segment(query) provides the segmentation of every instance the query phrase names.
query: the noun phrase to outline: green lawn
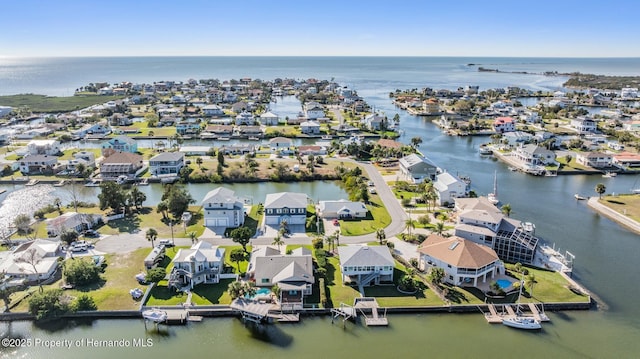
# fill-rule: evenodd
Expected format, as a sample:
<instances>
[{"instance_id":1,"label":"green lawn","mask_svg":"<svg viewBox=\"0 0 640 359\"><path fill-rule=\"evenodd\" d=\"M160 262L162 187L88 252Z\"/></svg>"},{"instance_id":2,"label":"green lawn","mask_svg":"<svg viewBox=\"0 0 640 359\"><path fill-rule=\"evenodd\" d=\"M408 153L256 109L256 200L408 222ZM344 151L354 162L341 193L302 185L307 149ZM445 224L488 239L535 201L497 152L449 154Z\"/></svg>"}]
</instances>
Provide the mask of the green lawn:
<instances>
[{"instance_id":1,"label":"green lawn","mask_svg":"<svg viewBox=\"0 0 640 359\"><path fill-rule=\"evenodd\" d=\"M589 300L587 296L577 294L570 290L570 283L562 277L560 273L539 269L527 267L530 273L535 274L535 283L532 290L527 286L523 291L521 302L586 302ZM505 264L506 268L513 271L513 265ZM521 276L517 275L518 279Z\"/></svg>"},{"instance_id":2,"label":"green lawn","mask_svg":"<svg viewBox=\"0 0 640 359\"><path fill-rule=\"evenodd\" d=\"M419 290L414 294L405 294L398 291L397 288L401 278L405 275L406 269L402 264L396 261L394 272L394 281L393 285L387 285L364 287L366 297L376 297L380 306L384 307L401 306L405 307L410 306L430 306L443 305L444 303L436 294L430 291L420 278L415 277L419 282Z\"/></svg>"},{"instance_id":3,"label":"green lawn","mask_svg":"<svg viewBox=\"0 0 640 359\"><path fill-rule=\"evenodd\" d=\"M159 238L170 238L172 235L172 230L167 221L163 219L162 214L156 212L155 207L145 207L138 213L122 219L111 221L99 229L99 233L107 234L130 233L141 228L156 228ZM189 225L185 228L183 223L174 224L173 229L173 236L177 238L189 238L189 233L193 231L197 236L201 236L204 231L203 218L203 214L201 210L201 206L190 206L189 209L193 216Z\"/></svg>"},{"instance_id":4,"label":"green lawn","mask_svg":"<svg viewBox=\"0 0 640 359\"><path fill-rule=\"evenodd\" d=\"M32 111L38 113L46 112L49 113L68 112L98 104L102 104L110 101L124 98L124 96L110 96L88 95L84 95L64 97L58 97L30 94L19 94L17 95L0 96L0 103L6 106L10 106L16 108L26 106Z\"/></svg>"},{"instance_id":5,"label":"green lawn","mask_svg":"<svg viewBox=\"0 0 640 359\"><path fill-rule=\"evenodd\" d=\"M612 209L621 214L625 215L630 218L636 221L640 221L640 195L636 194L631 194L629 195L603 196L603 198L599 200L599 203Z\"/></svg>"},{"instance_id":6,"label":"green lawn","mask_svg":"<svg viewBox=\"0 0 640 359\"><path fill-rule=\"evenodd\" d=\"M62 156L57 159L59 160L68 160L73 159L73 155L81 150L77 149L73 148L75 149L68 149L63 151L63 155ZM101 155L101 149L95 148L92 148L88 149L82 149L82 151L85 151L94 153L95 159L99 158Z\"/></svg>"},{"instance_id":7,"label":"green lawn","mask_svg":"<svg viewBox=\"0 0 640 359\"><path fill-rule=\"evenodd\" d=\"M370 202L366 207L369 211L365 219L351 220L340 220L340 230L342 235L349 236L354 236L374 233L378 229L387 227L391 222L391 217L382 203L380 197L376 195L372 195Z\"/></svg>"},{"instance_id":8,"label":"green lawn","mask_svg":"<svg viewBox=\"0 0 640 359\"><path fill-rule=\"evenodd\" d=\"M332 256L327 258L327 275L326 282L328 295L331 299L333 307L339 307L341 303L352 305L356 297L361 297L357 289L353 287L344 285L342 281L342 276L339 263L339 258L335 256Z\"/></svg>"}]
</instances>

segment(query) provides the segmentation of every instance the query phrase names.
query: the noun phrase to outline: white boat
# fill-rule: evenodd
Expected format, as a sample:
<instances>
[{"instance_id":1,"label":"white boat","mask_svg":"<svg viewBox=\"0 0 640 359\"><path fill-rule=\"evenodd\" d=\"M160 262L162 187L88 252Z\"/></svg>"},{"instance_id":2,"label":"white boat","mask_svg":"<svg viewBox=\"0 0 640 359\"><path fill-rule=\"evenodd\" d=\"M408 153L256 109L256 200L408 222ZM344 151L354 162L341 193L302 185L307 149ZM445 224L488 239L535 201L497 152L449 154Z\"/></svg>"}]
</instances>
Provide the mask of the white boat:
<instances>
[{"instance_id":1,"label":"white boat","mask_svg":"<svg viewBox=\"0 0 640 359\"><path fill-rule=\"evenodd\" d=\"M502 318L502 324L513 328L529 330L538 330L542 328L541 323L537 320L531 317L519 316L513 317Z\"/></svg>"},{"instance_id":2,"label":"white boat","mask_svg":"<svg viewBox=\"0 0 640 359\"><path fill-rule=\"evenodd\" d=\"M492 204L495 205L499 203L498 195L497 180L497 171L495 171L494 174L494 183L493 192L488 194L487 197L488 201Z\"/></svg>"},{"instance_id":3,"label":"white boat","mask_svg":"<svg viewBox=\"0 0 640 359\"><path fill-rule=\"evenodd\" d=\"M514 172L518 170L516 167L510 166L508 168L509 170Z\"/></svg>"},{"instance_id":4,"label":"white boat","mask_svg":"<svg viewBox=\"0 0 640 359\"><path fill-rule=\"evenodd\" d=\"M479 151L480 155L491 155L493 154L493 150L489 147L485 145L481 145L479 148Z\"/></svg>"},{"instance_id":5,"label":"white boat","mask_svg":"<svg viewBox=\"0 0 640 359\"><path fill-rule=\"evenodd\" d=\"M618 176L616 172L606 172L606 173L601 176L605 178L610 178Z\"/></svg>"},{"instance_id":6,"label":"white boat","mask_svg":"<svg viewBox=\"0 0 640 359\"><path fill-rule=\"evenodd\" d=\"M575 199L578 200L586 200L587 198L580 195L576 193L577 194L574 194Z\"/></svg>"},{"instance_id":7,"label":"white boat","mask_svg":"<svg viewBox=\"0 0 640 359\"><path fill-rule=\"evenodd\" d=\"M151 310L146 310L142 312L142 315L144 319L152 321L156 323L161 323L166 321L168 316L167 312L159 310L160 309L149 309Z\"/></svg>"},{"instance_id":8,"label":"white boat","mask_svg":"<svg viewBox=\"0 0 640 359\"><path fill-rule=\"evenodd\" d=\"M247 138L249 139L247 140L259 141L260 139L258 137L252 136Z\"/></svg>"},{"instance_id":9,"label":"white boat","mask_svg":"<svg viewBox=\"0 0 640 359\"><path fill-rule=\"evenodd\" d=\"M230 137L218 137L217 140L220 141L229 141L230 139Z\"/></svg>"},{"instance_id":10,"label":"white boat","mask_svg":"<svg viewBox=\"0 0 640 359\"><path fill-rule=\"evenodd\" d=\"M333 137L330 135L325 135L320 138L323 140L332 140Z\"/></svg>"}]
</instances>

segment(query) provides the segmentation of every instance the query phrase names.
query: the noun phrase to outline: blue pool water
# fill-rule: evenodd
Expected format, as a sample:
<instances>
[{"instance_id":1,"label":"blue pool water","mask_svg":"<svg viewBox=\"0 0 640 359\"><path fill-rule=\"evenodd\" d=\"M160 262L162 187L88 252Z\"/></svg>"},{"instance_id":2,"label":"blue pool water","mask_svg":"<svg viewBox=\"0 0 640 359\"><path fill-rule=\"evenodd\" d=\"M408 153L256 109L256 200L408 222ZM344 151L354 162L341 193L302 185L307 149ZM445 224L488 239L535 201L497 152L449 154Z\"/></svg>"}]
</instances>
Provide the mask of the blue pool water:
<instances>
[{"instance_id":1,"label":"blue pool water","mask_svg":"<svg viewBox=\"0 0 640 359\"><path fill-rule=\"evenodd\" d=\"M268 288L258 288L256 291L255 295L251 296L244 296L249 299L255 299L253 298L268 296L270 293L271 295L271 290Z\"/></svg>"},{"instance_id":2,"label":"blue pool water","mask_svg":"<svg viewBox=\"0 0 640 359\"><path fill-rule=\"evenodd\" d=\"M511 281L504 279L500 279L496 280L497 283L503 290L509 287L512 283Z\"/></svg>"}]
</instances>

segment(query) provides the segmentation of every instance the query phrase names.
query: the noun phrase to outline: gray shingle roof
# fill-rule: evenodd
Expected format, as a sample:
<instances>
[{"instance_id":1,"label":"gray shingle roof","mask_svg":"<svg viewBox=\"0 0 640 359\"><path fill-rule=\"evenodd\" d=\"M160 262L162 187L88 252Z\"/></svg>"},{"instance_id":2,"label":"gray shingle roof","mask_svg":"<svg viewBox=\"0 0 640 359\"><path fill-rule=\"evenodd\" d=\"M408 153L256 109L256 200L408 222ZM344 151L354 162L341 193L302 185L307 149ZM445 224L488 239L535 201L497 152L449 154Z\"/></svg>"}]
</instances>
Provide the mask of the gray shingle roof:
<instances>
[{"instance_id":1,"label":"gray shingle roof","mask_svg":"<svg viewBox=\"0 0 640 359\"><path fill-rule=\"evenodd\" d=\"M342 246L338 248L340 259L340 266L394 266L395 262L387 246L365 246L355 245L353 246Z\"/></svg>"}]
</instances>

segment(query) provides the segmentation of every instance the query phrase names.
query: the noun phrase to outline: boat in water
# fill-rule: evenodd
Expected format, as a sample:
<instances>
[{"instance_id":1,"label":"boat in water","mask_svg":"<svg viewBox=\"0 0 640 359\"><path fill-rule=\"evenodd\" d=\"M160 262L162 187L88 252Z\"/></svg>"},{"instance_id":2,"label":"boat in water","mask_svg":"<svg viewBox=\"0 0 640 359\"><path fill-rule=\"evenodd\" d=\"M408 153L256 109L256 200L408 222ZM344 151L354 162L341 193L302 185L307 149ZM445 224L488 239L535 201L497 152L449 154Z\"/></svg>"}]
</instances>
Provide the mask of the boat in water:
<instances>
[{"instance_id":1,"label":"boat in water","mask_svg":"<svg viewBox=\"0 0 640 359\"><path fill-rule=\"evenodd\" d=\"M334 138L330 135L324 135L320 138L323 140L331 140Z\"/></svg>"},{"instance_id":2,"label":"boat in water","mask_svg":"<svg viewBox=\"0 0 640 359\"><path fill-rule=\"evenodd\" d=\"M161 323L166 321L168 316L166 311L159 310L154 308L155 309L152 309L146 310L142 312L142 315L145 320L149 320L154 322L157 323Z\"/></svg>"},{"instance_id":3,"label":"boat in water","mask_svg":"<svg viewBox=\"0 0 640 359\"><path fill-rule=\"evenodd\" d=\"M518 329L531 330L538 330L542 328L541 323L537 320L531 317L517 315L517 316L505 318L502 319L502 323L503 325Z\"/></svg>"},{"instance_id":4,"label":"boat in water","mask_svg":"<svg viewBox=\"0 0 640 359\"><path fill-rule=\"evenodd\" d=\"M617 173L615 172L607 172L601 176L604 178L609 178L616 177L617 175Z\"/></svg>"},{"instance_id":5,"label":"boat in water","mask_svg":"<svg viewBox=\"0 0 640 359\"><path fill-rule=\"evenodd\" d=\"M492 148L491 148L485 144L479 146L479 151L480 155L493 155L493 151Z\"/></svg>"},{"instance_id":6,"label":"boat in water","mask_svg":"<svg viewBox=\"0 0 640 359\"><path fill-rule=\"evenodd\" d=\"M499 203L498 195L497 180L497 171L495 171L494 174L494 181L493 192L488 194L487 197L488 200L491 204L496 205Z\"/></svg>"},{"instance_id":7,"label":"boat in water","mask_svg":"<svg viewBox=\"0 0 640 359\"><path fill-rule=\"evenodd\" d=\"M575 199L578 200L586 200L587 198L576 193L577 194L574 194Z\"/></svg>"}]
</instances>

